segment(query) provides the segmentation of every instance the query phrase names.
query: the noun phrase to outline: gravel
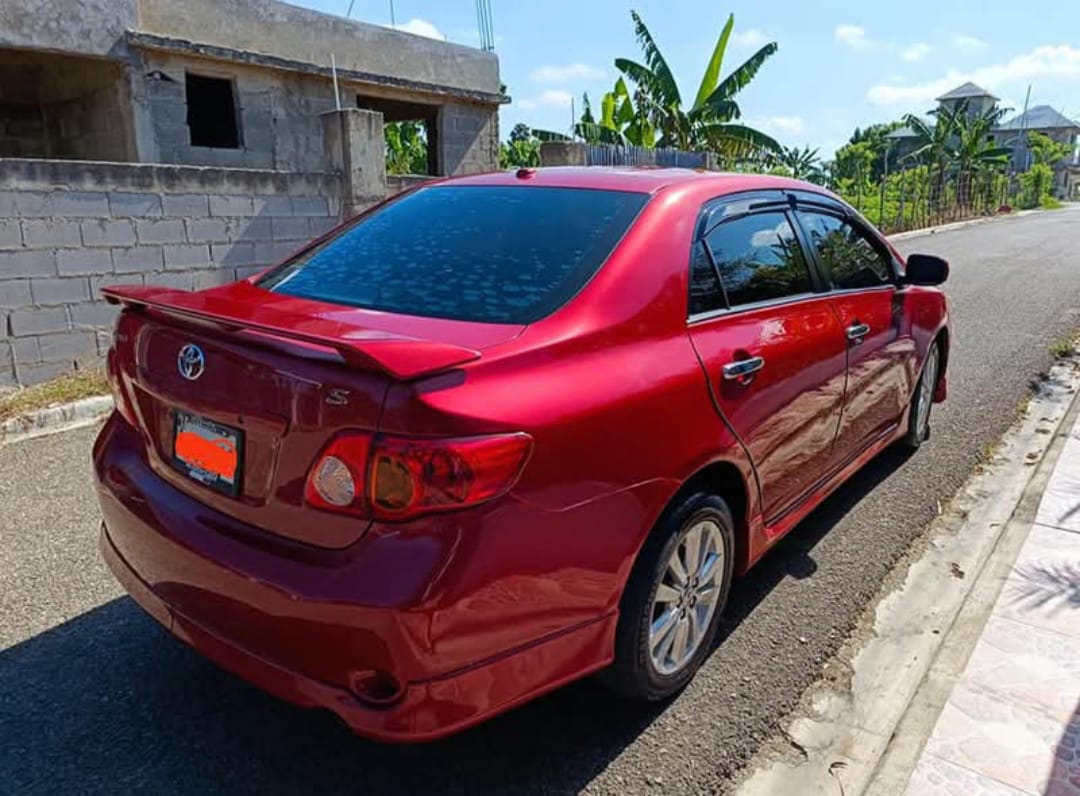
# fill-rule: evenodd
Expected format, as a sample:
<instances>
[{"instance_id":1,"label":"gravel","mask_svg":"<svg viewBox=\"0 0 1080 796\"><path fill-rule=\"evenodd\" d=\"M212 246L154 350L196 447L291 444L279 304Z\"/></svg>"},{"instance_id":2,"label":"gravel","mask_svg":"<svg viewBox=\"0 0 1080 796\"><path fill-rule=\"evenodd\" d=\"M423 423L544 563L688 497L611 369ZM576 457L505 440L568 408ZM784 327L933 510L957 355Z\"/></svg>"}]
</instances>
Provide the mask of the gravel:
<instances>
[{"instance_id":1,"label":"gravel","mask_svg":"<svg viewBox=\"0 0 1080 796\"><path fill-rule=\"evenodd\" d=\"M771 737L838 647L897 559L972 471L982 451L1008 428L1033 379L1050 363L1049 344L1080 325L1080 262L1073 232L1080 220L1072 210L1005 220L903 241L902 250L941 254L952 261L951 295L954 329L949 402L935 408L932 440L911 458L885 453L811 516L734 587L719 646L693 683L672 702L647 707L618 701L591 681L578 683L453 739L421 747L381 746L354 738L330 715L281 704L201 659L143 615L109 578L95 551L98 518L87 466L93 429L73 431L0 448L0 654L0 792L152 792L299 791L386 793L669 793L721 791L762 742Z\"/></svg>"}]
</instances>

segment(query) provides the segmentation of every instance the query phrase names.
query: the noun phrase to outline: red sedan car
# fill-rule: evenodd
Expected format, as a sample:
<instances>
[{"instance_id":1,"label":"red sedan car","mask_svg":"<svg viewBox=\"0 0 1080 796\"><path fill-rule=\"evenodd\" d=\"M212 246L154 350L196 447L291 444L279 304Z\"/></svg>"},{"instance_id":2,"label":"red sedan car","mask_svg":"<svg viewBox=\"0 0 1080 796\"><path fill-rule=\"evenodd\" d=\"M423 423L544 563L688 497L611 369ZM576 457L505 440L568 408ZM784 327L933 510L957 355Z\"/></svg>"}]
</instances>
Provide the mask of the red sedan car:
<instances>
[{"instance_id":1,"label":"red sedan car","mask_svg":"<svg viewBox=\"0 0 1080 796\"><path fill-rule=\"evenodd\" d=\"M901 256L852 209L821 188L782 178L659 170L552 169L450 179L395 197L323 237L278 266L246 281L192 293L152 287L109 288L106 297L123 305L108 362L118 407L95 443L94 462L103 515L102 550L114 573L136 600L177 636L231 671L294 703L332 709L359 734L386 740L423 740L449 734L595 671L621 693L655 701L683 687L710 652L731 582L857 469L894 441L915 449L927 435L931 403L945 399L949 340L942 259Z\"/></svg>"}]
</instances>

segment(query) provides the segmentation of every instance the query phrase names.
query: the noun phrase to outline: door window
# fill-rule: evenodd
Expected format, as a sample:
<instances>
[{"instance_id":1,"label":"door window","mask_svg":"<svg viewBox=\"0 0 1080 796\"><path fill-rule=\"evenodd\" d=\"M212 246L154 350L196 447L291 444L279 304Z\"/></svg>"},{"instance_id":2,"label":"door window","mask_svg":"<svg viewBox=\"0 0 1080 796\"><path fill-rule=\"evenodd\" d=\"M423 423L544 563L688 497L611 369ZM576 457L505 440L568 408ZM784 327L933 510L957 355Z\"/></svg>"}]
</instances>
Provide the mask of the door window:
<instances>
[{"instance_id":1,"label":"door window","mask_svg":"<svg viewBox=\"0 0 1080 796\"><path fill-rule=\"evenodd\" d=\"M689 306L689 312L691 316L726 307L723 292L718 275L703 241L699 241L694 247L691 262Z\"/></svg>"},{"instance_id":2,"label":"door window","mask_svg":"<svg viewBox=\"0 0 1080 796\"><path fill-rule=\"evenodd\" d=\"M806 293L812 290L809 270L786 214L782 212L767 212L745 216L721 223L707 235L706 242L716 265L729 306L733 307Z\"/></svg>"},{"instance_id":3,"label":"door window","mask_svg":"<svg viewBox=\"0 0 1080 796\"><path fill-rule=\"evenodd\" d=\"M875 246L863 232L848 222L834 215L809 211L799 211L799 217L809 239L809 244L815 251L823 274L835 289L856 289L869 288L891 283L892 272L890 259Z\"/></svg>"}]
</instances>

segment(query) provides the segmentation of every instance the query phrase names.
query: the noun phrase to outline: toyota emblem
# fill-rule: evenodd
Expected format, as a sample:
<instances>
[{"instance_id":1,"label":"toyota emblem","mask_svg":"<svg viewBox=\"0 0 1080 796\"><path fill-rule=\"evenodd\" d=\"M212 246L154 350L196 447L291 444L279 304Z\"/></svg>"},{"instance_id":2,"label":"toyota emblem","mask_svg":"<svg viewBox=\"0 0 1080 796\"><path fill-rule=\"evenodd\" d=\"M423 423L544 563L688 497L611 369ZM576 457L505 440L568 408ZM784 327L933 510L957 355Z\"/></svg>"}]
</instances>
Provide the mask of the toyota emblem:
<instances>
[{"instance_id":1,"label":"toyota emblem","mask_svg":"<svg viewBox=\"0 0 1080 796\"><path fill-rule=\"evenodd\" d=\"M199 346L190 343L183 346L180 350L178 356L178 369L180 373L185 379L193 381L198 379L203 373L205 368L205 357L203 351Z\"/></svg>"}]
</instances>

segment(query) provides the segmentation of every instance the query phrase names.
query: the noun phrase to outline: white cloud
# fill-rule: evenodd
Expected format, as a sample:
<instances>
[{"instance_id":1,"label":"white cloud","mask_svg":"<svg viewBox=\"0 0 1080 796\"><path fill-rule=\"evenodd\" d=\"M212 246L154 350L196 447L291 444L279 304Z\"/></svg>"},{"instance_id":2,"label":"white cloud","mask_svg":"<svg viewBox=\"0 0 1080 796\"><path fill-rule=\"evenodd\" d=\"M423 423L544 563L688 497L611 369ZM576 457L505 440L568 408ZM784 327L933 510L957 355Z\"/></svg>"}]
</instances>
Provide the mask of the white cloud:
<instances>
[{"instance_id":1,"label":"white cloud","mask_svg":"<svg viewBox=\"0 0 1080 796\"><path fill-rule=\"evenodd\" d=\"M426 20L418 18L413 18L403 24L399 24L392 26L397 30L428 38L443 40L447 38L434 24Z\"/></svg>"},{"instance_id":2,"label":"white cloud","mask_svg":"<svg viewBox=\"0 0 1080 796\"><path fill-rule=\"evenodd\" d=\"M837 26L834 32L834 38L839 41L857 50L863 50L868 49L875 45L875 42L867 38L865 29L859 26L847 24L842 24Z\"/></svg>"},{"instance_id":3,"label":"white cloud","mask_svg":"<svg viewBox=\"0 0 1080 796\"><path fill-rule=\"evenodd\" d=\"M526 110L535 110L541 108L569 108L573 100L573 96L570 92L559 89L548 89L534 97L522 99L517 102L518 106Z\"/></svg>"},{"instance_id":4,"label":"white cloud","mask_svg":"<svg viewBox=\"0 0 1080 796\"><path fill-rule=\"evenodd\" d=\"M922 60L931 50L930 46L924 43L920 42L905 47L900 50L900 55L903 60L909 62L916 62Z\"/></svg>"},{"instance_id":5,"label":"white cloud","mask_svg":"<svg viewBox=\"0 0 1080 796\"><path fill-rule=\"evenodd\" d=\"M884 51L898 54L900 58L906 62L916 62L921 60L932 50L928 44L919 41L905 46L892 41L872 38L868 36L866 30L862 27L850 24L841 24L834 29L834 37L837 41L856 51L864 52L875 51Z\"/></svg>"},{"instance_id":6,"label":"white cloud","mask_svg":"<svg viewBox=\"0 0 1080 796\"><path fill-rule=\"evenodd\" d=\"M804 120L798 116L774 115L775 116L755 117L746 121L747 125L761 130L768 133L785 134L801 133L804 129Z\"/></svg>"},{"instance_id":7,"label":"white cloud","mask_svg":"<svg viewBox=\"0 0 1080 796\"><path fill-rule=\"evenodd\" d=\"M910 107L930 101L965 82L970 81L990 90L1038 78L1056 78L1080 80L1080 50L1069 45L1048 45L1037 47L1029 52L1018 55L1003 63L989 65L967 72L951 70L940 78L914 85L881 84L871 87L867 93L868 101L876 105L904 105Z\"/></svg>"},{"instance_id":8,"label":"white cloud","mask_svg":"<svg viewBox=\"0 0 1080 796\"><path fill-rule=\"evenodd\" d=\"M605 74L601 68L579 62L565 65L543 65L533 70L530 74L530 79L535 82L546 83L564 83L576 80L598 80L603 78Z\"/></svg>"},{"instance_id":9,"label":"white cloud","mask_svg":"<svg viewBox=\"0 0 1080 796\"><path fill-rule=\"evenodd\" d=\"M953 34L951 40L953 47L961 50L972 51L983 50L989 46L986 42L976 37L962 34Z\"/></svg>"},{"instance_id":10,"label":"white cloud","mask_svg":"<svg viewBox=\"0 0 1080 796\"><path fill-rule=\"evenodd\" d=\"M732 45L739 48L747 49L758 48L765 44L767 40L766 34L759 30L752 28L744 31L733 31L729 40Z\"/></svg>"}]
</instances>

